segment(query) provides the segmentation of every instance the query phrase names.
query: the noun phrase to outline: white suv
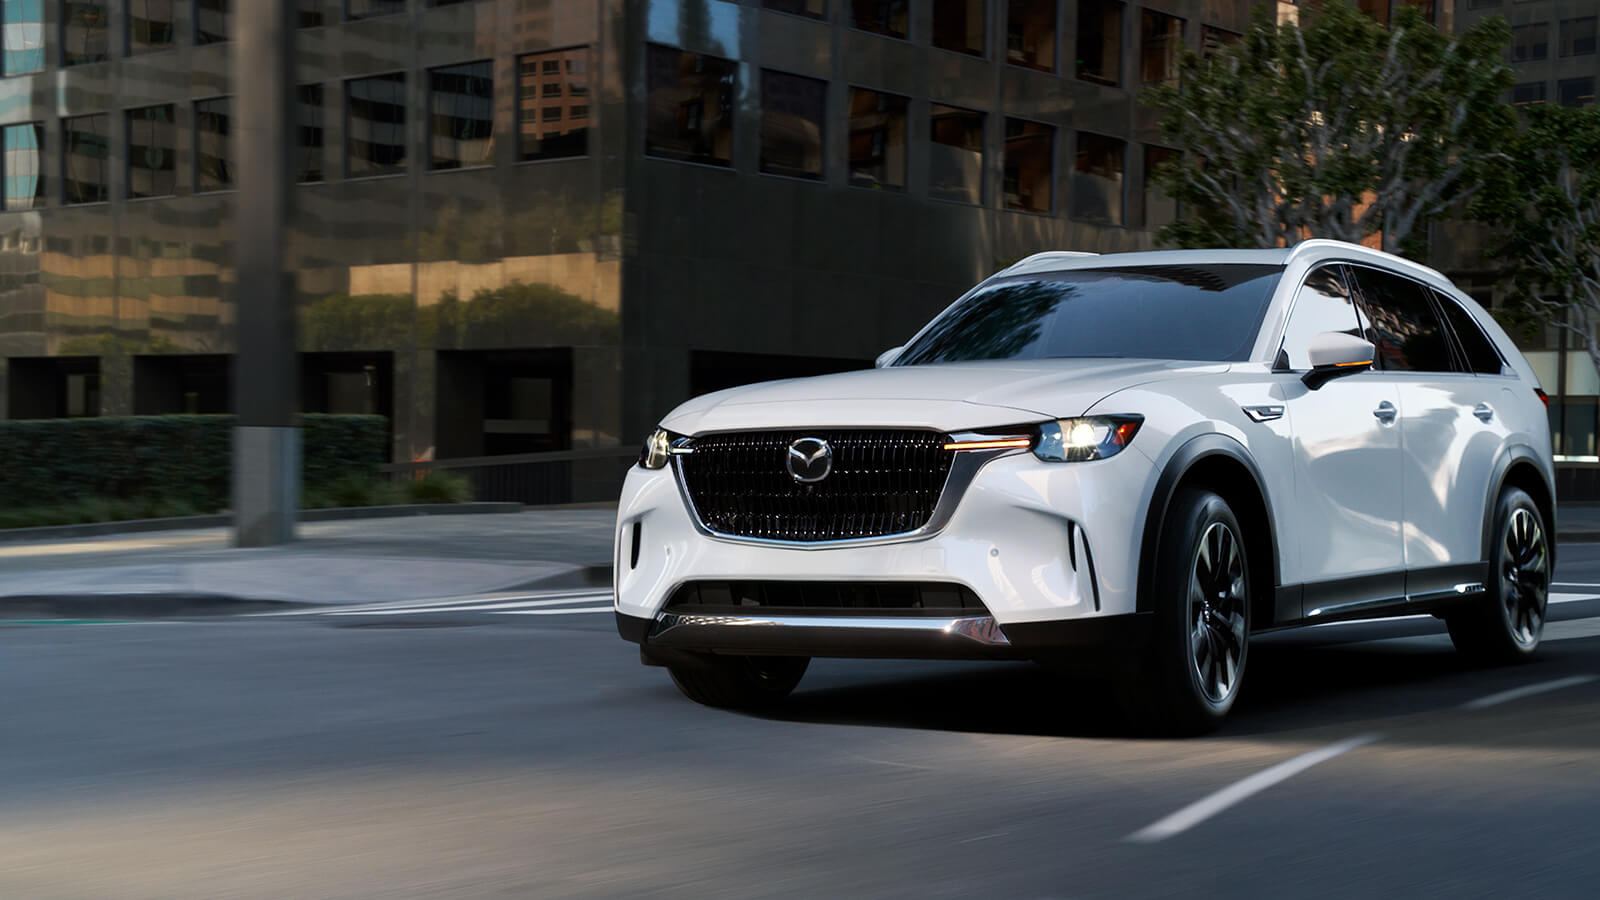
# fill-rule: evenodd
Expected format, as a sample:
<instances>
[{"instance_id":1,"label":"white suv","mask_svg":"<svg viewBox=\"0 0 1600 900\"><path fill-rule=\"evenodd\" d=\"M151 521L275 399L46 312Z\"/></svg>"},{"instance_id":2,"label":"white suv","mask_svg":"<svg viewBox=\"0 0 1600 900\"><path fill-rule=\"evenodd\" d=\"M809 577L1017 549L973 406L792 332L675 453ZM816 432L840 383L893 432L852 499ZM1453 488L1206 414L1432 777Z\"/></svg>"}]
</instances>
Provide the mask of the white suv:
<instances>
[{"instance_id":1,"label":"white suv","mask_svg":"<svg viewBox=\"0 0 1600 900\"><path fill-rule=\"evenodd\" d=\"M812 657L1023 658L1115 675L1133 711L1160 730L1197 731L1217 724L1232 706L1247 667L1250 634L1289 626L1427 611L1445 619L1457 648L1487 660L1526 657L1540 643L1553 558L1553 472L1545 396L1528 364L1494 320L1436 271L1360 246L1317 240L1278 250L1035 255L983 281L871 370L741 387L692 399L666 416L625 481L617 523L615 579L617 626L651 664L666 665L682 691L699 702L732 707L774 701L793 690Z\"/></svg>"}]
</instances>

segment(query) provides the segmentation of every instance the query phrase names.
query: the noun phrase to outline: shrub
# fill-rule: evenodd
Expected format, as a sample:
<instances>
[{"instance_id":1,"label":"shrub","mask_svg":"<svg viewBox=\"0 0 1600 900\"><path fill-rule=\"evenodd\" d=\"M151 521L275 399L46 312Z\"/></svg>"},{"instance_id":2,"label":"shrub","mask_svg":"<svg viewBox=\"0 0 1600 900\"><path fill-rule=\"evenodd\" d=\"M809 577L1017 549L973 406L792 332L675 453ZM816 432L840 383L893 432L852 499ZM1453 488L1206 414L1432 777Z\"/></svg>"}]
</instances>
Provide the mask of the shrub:
<instances>
[{"instance_id":1,"label":"shrub","mask_svg":"<svg viewBox=\"0 0 1600 900\"><path fill-rule=\"evenodd\" d=\"M0 510L23 510L47 517L72 515L71 521L90 521L214 511L229 505L233 416L174 415L162 416L0 421ZM316 496L347 480L379 481L378 469L388 455L386 420L379 416L307 415L302 417L303 494Z\"/></svg>"},{"instance_id":2,"label":"shrub","mask_svg":"<svg viewBox=\"0 0 1600 900\"><path fill-rule=\"evenodd\" d=\"M472 501L472 487L468 478L456 473L445 471L429 471L421 478L405 482L405 492L410 503L422 504L441 503L462 503Z\"/></svg>"}]
</instances>

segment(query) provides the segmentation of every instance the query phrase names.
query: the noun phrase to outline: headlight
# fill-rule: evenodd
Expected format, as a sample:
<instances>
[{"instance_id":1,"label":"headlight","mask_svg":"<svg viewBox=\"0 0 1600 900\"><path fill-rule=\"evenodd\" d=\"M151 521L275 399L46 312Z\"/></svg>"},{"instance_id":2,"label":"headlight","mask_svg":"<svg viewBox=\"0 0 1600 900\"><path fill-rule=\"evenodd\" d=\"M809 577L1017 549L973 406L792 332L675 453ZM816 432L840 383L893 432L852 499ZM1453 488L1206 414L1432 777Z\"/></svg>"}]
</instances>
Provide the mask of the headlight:
<instances>
[{"instance_id":1,"label":"headlight","mask_svg":"<svg viewBox=\"0 0 1600 900\"><path fill-rule=\"evenodd\" d=\"M1139 429L1144 417L1135 415L1115 415L1064 419L1040 425L1032 450L1040 460L1058 462L1074 462L1104 459L1115 455L1129 444Z\"/></svg>"},{"instance_id":2,"label":"headlight","mask_svg":"<svg viewBox=\"0 0 1600 900\"><path fill-rule=\"evenodd\" d=\"M658 470L665 467L673 455L682 455L692 452L688 438L675 434L659 427L645 441L638 458L638 466L647 469Z\"/></svg>"}]
</instances>

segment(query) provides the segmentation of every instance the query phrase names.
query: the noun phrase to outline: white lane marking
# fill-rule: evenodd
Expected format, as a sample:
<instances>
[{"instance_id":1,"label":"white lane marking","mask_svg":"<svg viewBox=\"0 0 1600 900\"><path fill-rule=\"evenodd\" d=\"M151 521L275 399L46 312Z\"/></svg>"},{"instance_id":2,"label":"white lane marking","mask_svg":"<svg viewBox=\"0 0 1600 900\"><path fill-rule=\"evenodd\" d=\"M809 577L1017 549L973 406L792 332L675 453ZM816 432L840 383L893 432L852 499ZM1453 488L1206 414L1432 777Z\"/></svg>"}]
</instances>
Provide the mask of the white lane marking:
<instances>
[{"instance_id":1,"label":"white lane marking","mask_svg":"<svg viewBox=\"0 0 1600 900\"><path fill-rule=\"evenodd\" d=\"M1588 593L1579 593L1553 592L1548 595L1548 602L1554 604L1584 601L1587 600L1599 599L1595 595Z\"/></svg>"},{"instance_id":2,"label":"white lane marking","mask_svg":"<svg viewBox=\"0 0 1600 900\"><path fill-rule=\"evenodd\" d=\"M1580 675L1526 686L1493 694L1468 702L1461 707L1465 710L1480 710L1527 697L1588 683L1596 680L1596 675Z\"/></svg>"},{"instance_id":3,"label":"white lane marking","mask_svg":"<svg viewBox=\"0 0 1600 900\"><path fill-rule=\"evenodd\" d=\"M1552 590L1560 588L1572 589L1595 590L1600 590L1600 584L1584 583L1572 583L1562 582L1560 583L1553 583L1549 586Z\"/></svg>"},{"instance_id":4,"label":"white lane marking","mask_svg":"<svg viewBox=\"0 0 1600 900\"><path fill-rule=\"evenodd\" d=\"M1127 841L1144 843L1157 842L1180 833L1264 790L1316 765L1378 740L1380 735L1368 734L1355 737L1295 757L1254 774L1193 803L1129 836Z\"/></svg>"},{"instance_id":5,"label":"white lane marking","mask_svg":"<svg viewBox=\"0 0 1600 900\"><path fill-rule=\"evenodd\" d=\"M607 613L615 611L611 605L601 606L561 609L526 609L501 611L495 614L504 615L558 615L588 613Z\"/></svg>"},{"instance_id":6,"label":"white lane marking","mask_svg":"<svg viewBox=\"0 0 1600 900\"><path fill-rule=\"evenodd\" d=\"M497 602L413 604L349 609L339 609L328 611L329 615L353 615L360 614L383 615L401 615L418 612L472 612L516 609L545 606L569 606L574 604L591 602L602 597L610 598L607 592L599 594L571 595L559 598L522 600Z\"/></svg>"}]
</instances>

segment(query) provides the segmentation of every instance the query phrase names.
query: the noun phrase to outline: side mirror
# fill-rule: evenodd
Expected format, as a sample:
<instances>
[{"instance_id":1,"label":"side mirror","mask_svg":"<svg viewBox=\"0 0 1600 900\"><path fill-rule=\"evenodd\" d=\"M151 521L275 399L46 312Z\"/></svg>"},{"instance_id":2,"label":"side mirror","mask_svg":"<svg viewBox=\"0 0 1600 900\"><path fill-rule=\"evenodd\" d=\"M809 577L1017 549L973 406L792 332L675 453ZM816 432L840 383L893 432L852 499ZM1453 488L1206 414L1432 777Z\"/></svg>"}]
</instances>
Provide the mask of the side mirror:
<instances>
[{"instance_id":1,"label":"side mirror","mask_svg":"<svg viewBox=\"0 0 1600 900\"><path fill-rule=\"evenodd\" d=\"M1375 346L1365 339L1343 332L1324 332L1312 338L1306 351L1312 368L1302 379L1309 389L1315 390L1333 378L1369 370L1372 366L1375 356Z\"/></svg>"},{"instance_id":2,"label":"side mirror","mask_svg":"<svg viewBox=\"0 0 1600 900\"><path fill-rule=\"evenodd\" d=\"M904 349L904 345L900 345L885 351L876 358L875 363L875 368L882 368L892 364Z\"/></svg>"}]
</instances>

